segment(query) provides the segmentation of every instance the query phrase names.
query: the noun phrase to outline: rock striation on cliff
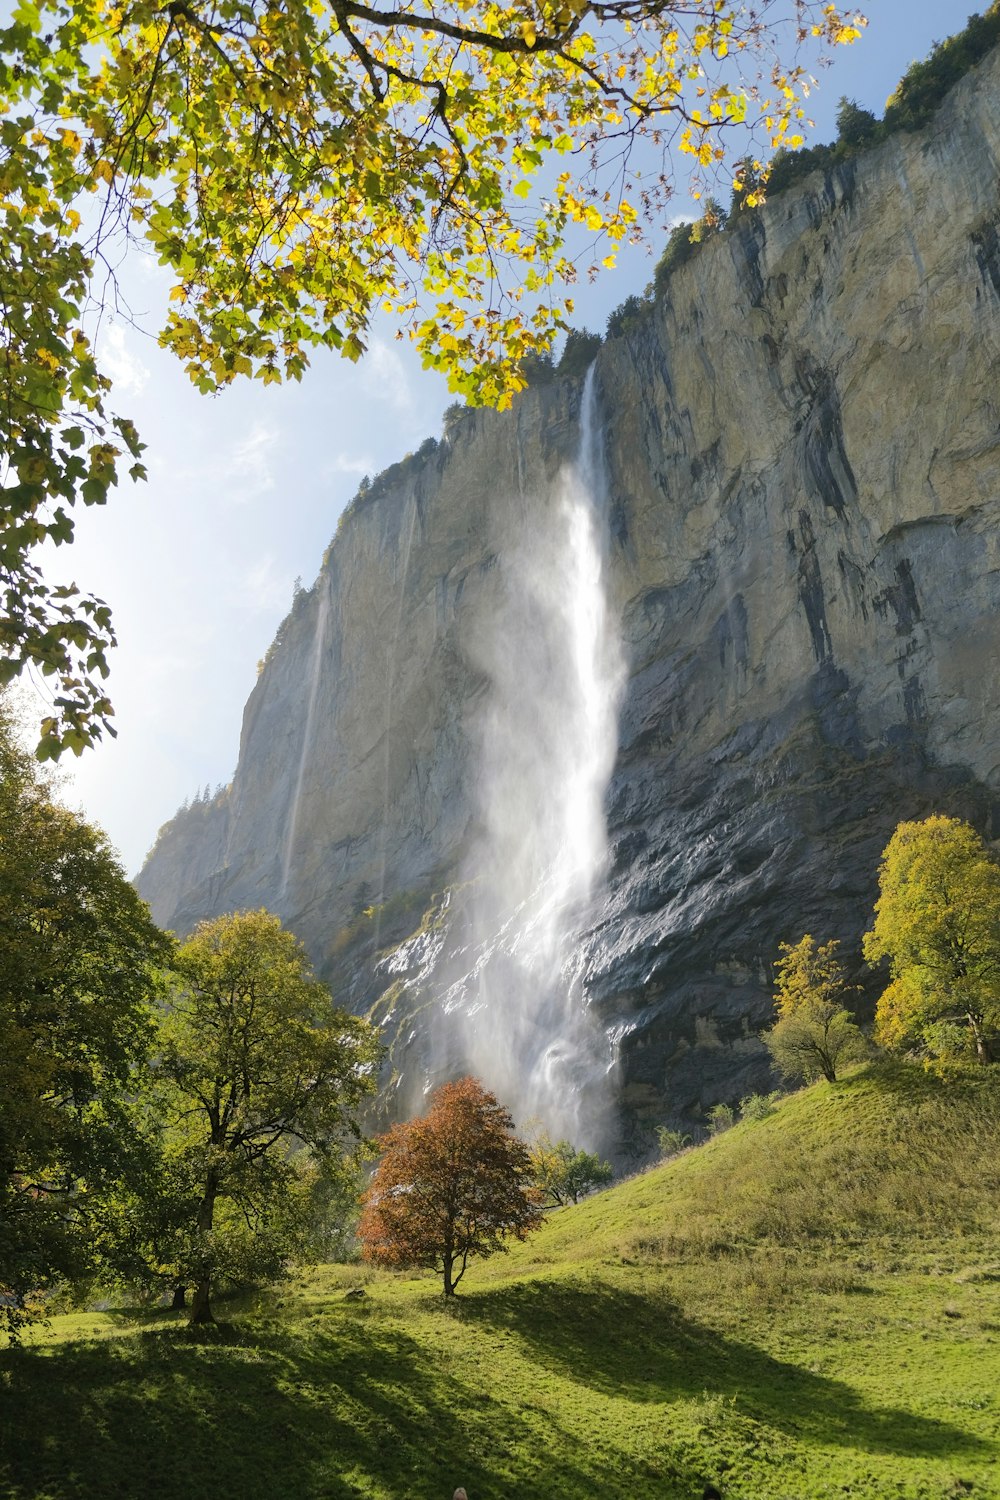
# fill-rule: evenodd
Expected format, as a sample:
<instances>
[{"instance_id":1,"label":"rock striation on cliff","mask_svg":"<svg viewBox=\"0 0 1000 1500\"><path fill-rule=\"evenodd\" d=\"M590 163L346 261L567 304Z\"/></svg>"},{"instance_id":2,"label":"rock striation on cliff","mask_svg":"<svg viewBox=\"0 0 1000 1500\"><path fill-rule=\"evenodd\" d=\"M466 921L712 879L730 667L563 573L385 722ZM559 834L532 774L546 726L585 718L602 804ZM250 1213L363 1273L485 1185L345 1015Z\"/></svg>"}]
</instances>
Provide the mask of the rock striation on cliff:
<instances>
[{"instance_id":1,"label":"rock striation on cliff","mask_svg":"<svg viewBox=\"0 0 1000 1500\"><path fill-rule=\"evenodd\" d=\"M628 660L617 759L607 795L610 875L578 922L573 972L616 1068L620 1131L640 1145L660 1120L696 1120L706 1107L767 1083L767 1056L757 1035L770 1016L770 969L780 940L838 937L855 953L873 901L878 855L898 819L939 809L967 816L992 837L1000 828L1000 57L995 53L952 91L931 124L790 190L699 250L638 328L604 345L595 371L609 488L609 580ZM577 446L582 381L557 381L526 392L510 413L466 412L440 444L399 466L345 518L313 589L299 596L249 698L232 788L165 826L137 882L159 922L181 930L218 911L267 904L292 926L343 999L380 1015L392 1046L392 1083L462 1063L459 1054L428 1050L437 966L448 967L449 922L477 826L475 724L487 683L476 643L497 590L497 564Z\"/></svg>"}]
</instances>

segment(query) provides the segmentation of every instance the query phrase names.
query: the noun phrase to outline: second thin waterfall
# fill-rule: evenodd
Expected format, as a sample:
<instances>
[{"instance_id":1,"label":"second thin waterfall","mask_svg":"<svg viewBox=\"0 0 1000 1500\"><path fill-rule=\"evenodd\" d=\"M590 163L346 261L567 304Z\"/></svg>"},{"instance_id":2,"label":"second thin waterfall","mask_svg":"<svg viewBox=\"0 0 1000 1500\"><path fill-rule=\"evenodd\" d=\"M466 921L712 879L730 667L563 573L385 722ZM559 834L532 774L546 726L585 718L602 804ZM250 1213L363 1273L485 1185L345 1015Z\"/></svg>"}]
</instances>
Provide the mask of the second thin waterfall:
<instances>
[{"instance_id":1,"label":"second thin waterfall","mask_svg":"<svg viewBox=\"0 0 1000 1500\"><path fill-rule=\"evenodd\" d=\"M551 1132L591 1141L601 1133L599 1100L610 1065L606 1041L588 1017L572 942L604 877L607 855L604 800L617 749L617 715L625 674L618 620L609 602L606 559L607 495L595 372L592 366L582 394L579 447L574 461L563 468L547 503L527 506L517 537L501 561L497 606L472 653L490 685L478 728L480 838L471 861L471 970L447 996L446 1009L464 1014L463 1038L469 1064L496 1088L522 1121L539 1116Z\"/></svg>"}]
</instances>

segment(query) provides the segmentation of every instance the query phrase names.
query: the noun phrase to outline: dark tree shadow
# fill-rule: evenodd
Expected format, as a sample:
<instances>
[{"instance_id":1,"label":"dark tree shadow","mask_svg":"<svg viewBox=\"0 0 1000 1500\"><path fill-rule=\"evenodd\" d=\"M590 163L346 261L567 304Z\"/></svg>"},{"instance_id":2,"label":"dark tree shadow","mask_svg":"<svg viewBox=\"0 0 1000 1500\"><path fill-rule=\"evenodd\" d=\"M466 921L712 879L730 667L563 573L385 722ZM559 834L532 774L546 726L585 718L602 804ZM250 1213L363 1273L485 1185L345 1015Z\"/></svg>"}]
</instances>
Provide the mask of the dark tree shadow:
<instances>
[{"instance_id":1,"label":"dark tree shadow","mask_svg":"<svg viewBox=\"0 0 1000 1500\"><path fill-rule=\"evenodd\" d=\"M476 1374L479 1347L514 1335L541 1371L569 1378L579 1387L639 1404L701 1398L705 1392L738 1399L738 1411L798 1441L863 1449L872 1455L990 1459L994 1447L948 1423L865 1402L854 1389L699 1325L663 1296L593 1283L551 1280L468 1294L448 1312L462 1326L435 1354L376 1311L334 1310L295 1329L259 1318L193 1334L180 1325L73 1343L7 1350L0 1355L0 1494L7 1500L200 1500L217 1493L245 1500L344 1500L388 1494L401 1500L445 1500L461 1482L475 1500L512 1500L545 1495L557 1500L621 1500L642 1495L661 1500L696 1500L709 1474L694 1470L709 1454L665 1441L653 1459L629 1458L554 1417L531 1389L491 1391Z\"/></svg>"},{"instance_id":2,"label":"dark tree shadow","mask_svg":"<svg viewBox=\"0 0 1000 1500\"><path fill-rule=\"evenodd\" d=\"M807 1437L821 1444L851 1446L874 1454L946 1457L989 1457L994 1446L949 1423L893 1407L868 1405L850 1385L782 1361L752 1344L728 1338L688 1318L668 1297L644 1290L641 1296L612 1286L556 1281L534 1281L465 1298L466 1317L512 1331L528 1343L539 1365L588 1383L597 1391L639 1402L693 1398L708 1392L738 1399L739 1410L795 1438Z\"/></svg>"},{"instance_id":3,"label":"dark tree shadow","mask_svg":"<svg viewBox=\"0 0 1000 1500\"><path fill-rule=\"evenodd\" d=\"M400 1500L446 1500L460 1482L476 1500L544 1493L570 1500L633 1495L646 1472L640 1462L629 1468L592 1450L543 1411L469 1387L462 1366L472 1348L458 1353L445 1371L420 1344L378 1320L334 1316L298 1338L276 1328L233 1325L193 1337L182 1327L64 1345L6 1350L0 1356L0 1493L8 1500L147 1500L200 1500L215 1494L255 1500L342 1500L389 1493ZM657 1495L672 1500L700 1495L703 1477L666 1462L658 1466Z\"/></svg>"}]
</instances>

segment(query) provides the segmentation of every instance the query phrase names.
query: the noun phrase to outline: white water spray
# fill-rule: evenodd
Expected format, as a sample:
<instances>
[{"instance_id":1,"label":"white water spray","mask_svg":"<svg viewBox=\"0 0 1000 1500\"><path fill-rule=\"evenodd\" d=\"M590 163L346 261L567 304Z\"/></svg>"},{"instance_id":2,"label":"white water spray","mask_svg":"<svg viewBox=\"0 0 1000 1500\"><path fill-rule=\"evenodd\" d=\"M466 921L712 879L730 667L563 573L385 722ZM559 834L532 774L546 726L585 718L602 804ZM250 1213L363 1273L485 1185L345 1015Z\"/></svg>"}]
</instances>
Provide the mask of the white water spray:
<instances>
[{"instance_id":1,"label":"white water spray","mask_svg":"<svg viewBox=\"0 0 1000 1500\"><path fill-rule=\"evenodd\" d=\"M286 895L295 846L306 763L311 744L317 698L322 674L323 651L329 612L329 600L325 579L320 579L320 594L316 618L308 700L296 781L288 816L283 852L281 894Z\"/></svg>"},{"instance_id":2,"label":"white water spray","mask_svg":"<svg viewBox=\"0 0 1000 1500\"><path fill-rule=\"evenodd\" d=\"M587 1015L571 939L605 873L607 854L604 799L617 748L617 715L625 673L618 621L609 605L606 576L606 486L593 366L583 389L579 454L561 473L548 504L529 506L514 542L500 562L498 609L471 652L491 684L479 727L479 788L482 837L472 859L471 971L447 993L444 1007L460 1025L465 1061L497 1090L522 1122L537 1115L551 1132L593 1141L600 1133L598 1094L609 1066L606 1045Z\"/></svg>"}]
</instances>

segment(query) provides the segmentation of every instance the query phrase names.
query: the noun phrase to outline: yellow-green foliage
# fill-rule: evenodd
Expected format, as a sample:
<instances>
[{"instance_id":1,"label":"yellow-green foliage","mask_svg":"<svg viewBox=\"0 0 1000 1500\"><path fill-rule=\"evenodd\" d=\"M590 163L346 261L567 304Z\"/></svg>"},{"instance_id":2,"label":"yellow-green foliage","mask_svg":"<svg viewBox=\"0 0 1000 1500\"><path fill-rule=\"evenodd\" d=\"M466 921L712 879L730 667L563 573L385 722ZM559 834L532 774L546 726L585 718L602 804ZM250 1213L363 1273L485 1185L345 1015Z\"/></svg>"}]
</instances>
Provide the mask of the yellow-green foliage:
<instances>
[{"instance_id":1,"label":"yellow-green foliage","mask_svg":"<svg viewBox=\"0 0 1000 1500\"><path fill-rule=\"evenodd\" d=\"M835 955L839 945L835 940L819 946L811 935L806 934L796 945L779 944L781 956L776 965L777 979L775 1001L779 1019L786 1019L804 1007L816 1004L841 1005L846 988L843 971Z\"/></svg>"},{"instance_id":2,"label":"yellow-green foliage","mask_svg":"<svg viewBox=\"0 0 1000 1500\"><path fill-rule=\"evenodd\" d=\"M796 945L780 944L775 1001L779 1020L765 1038L779 1071L788 1078L811 1080L820 1076L834 1082L839 1068L864 1056L865 1041L843 1004L850 991L835 953L839 944L833 941L819 947L810 935L805 935Z\"/></svg>"},{"instance_id":3,"label":"yellow-green foliage","mask_svg":"<svg viewBox=\"0 0 1000 1500\"><path fill-rule=\"evenodd\" d=\"M894 1047L941 1038L940 1029L927 1035L928 1028L942 1022L963 1025L980 1055L986 1055L986 1033L1000 1025L1000 866L972 827L959 819L936 815L919 822L901 822L886 848L879 872L880 891L873 928L863 939L865 956L872 964L888 958L892 981L878 1003L875 1035L884 1046Z\"/></svg>"}]
</instances>

